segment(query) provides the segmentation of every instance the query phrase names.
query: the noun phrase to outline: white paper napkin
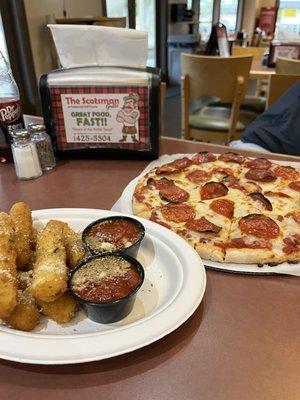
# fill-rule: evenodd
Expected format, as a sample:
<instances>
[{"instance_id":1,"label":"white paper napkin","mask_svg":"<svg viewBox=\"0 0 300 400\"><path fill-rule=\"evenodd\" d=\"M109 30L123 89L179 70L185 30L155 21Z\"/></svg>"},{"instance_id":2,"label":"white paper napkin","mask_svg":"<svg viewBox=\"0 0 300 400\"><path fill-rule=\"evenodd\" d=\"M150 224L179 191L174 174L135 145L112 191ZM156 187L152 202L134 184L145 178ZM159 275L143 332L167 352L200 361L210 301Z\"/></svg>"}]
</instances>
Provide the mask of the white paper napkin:
<instances>
[{"instance_id":1,"label":"white paper napkin","mask_svg":"<svg viewBox=\"0 0 300 400\"><path fill-rule=\"evenodd\" d=\"M148 36L147 32L132 29L107 27L88 25L71 25L49 24L48 26L51 30L53 38L62 67L67 68L83 66L117 66L141 68L145 68L146 66L148 47Z\"/></svg>"}]
</instances>

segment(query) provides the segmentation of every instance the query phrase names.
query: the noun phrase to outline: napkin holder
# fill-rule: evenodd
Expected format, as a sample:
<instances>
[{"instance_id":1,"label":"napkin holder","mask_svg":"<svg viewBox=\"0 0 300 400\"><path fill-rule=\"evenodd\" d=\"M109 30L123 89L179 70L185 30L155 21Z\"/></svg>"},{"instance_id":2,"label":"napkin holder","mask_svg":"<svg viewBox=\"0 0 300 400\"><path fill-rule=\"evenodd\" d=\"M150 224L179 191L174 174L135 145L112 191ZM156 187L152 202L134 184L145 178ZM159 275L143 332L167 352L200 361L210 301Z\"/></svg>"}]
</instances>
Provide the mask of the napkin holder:
<instances>
[{"instance_id":1,"label":"napkin holder","mask_svg":"<svg viewBox=\"0 0 300 400\"><path fill-rule=\"evenodd\" d=\"M40 92L44 119L47 132L51 137L55 153L57 157L86 158L102 158L107 157L153 159L158 157L158 145L160 133L161 109L160 99L161 83L161 77L160 70L155 68L136 69L124 67L90 66L55 70L43 75L40 80Z\"/></svg>"}]
</instances>

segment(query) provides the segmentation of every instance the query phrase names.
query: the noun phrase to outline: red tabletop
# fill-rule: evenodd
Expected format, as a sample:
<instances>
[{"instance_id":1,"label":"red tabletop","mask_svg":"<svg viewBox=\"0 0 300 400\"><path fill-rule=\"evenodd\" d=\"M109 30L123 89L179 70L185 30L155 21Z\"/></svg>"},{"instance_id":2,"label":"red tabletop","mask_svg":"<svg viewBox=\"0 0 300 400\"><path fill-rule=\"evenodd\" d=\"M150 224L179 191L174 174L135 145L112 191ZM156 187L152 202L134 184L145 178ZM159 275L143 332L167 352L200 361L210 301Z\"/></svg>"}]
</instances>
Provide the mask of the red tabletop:
<instances>
[{"instance_id":1,"label":"red tabletop","mask_svg":"<svg viewBox=\"0 0 300 400\"><path fill-rule=\"evenodd\" d=\"M55 399L155 400L203 399L208 400L298 400L300 396L300 296L299 279L291 276L247 276L207 271L207 288L202 304L190 319L173 333L149 346L128 354L111 359L92 363L62 366L34 366L0 360L0 399L44 400ZM23 200L33 209L60 207L81 207L109 209L117 199L128 182L146 166L147 161L117 160L71 160L60 162L54 170L33 181L17 181L12 165L0 165L1 208L7 211L13 202ZM227 150L221 147L168 139L162 139L162 153L191 152L207 148L222 151Z\"/></svg>"}]
</instances>

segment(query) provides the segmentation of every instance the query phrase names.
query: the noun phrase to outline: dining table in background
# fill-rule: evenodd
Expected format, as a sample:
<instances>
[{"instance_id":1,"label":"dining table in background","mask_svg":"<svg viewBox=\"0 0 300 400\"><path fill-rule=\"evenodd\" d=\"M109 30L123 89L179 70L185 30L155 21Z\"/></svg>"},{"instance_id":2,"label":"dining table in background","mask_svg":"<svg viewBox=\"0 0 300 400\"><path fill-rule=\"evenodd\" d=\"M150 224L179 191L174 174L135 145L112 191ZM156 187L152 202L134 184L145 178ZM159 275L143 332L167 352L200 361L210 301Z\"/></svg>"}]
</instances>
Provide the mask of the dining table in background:
<instances>
[{"instance_id":1,"label":"dining table in background","mask_svg":"<svg viewBox=\"0 0 300 400\"><path fill-rule=\"evenodd\" d=\"M253 96L260 97L262 91L268 91L269 79L270 76L276 73L274 68L271 68L262 64L262 60L253 60L251 65L248 85L247 94Z\"/></svg>"},{"instance_id":2,"label":"dining table in background","mask_svg":"<svg viewBox=\"0 0 300 400\"><path fill-rule=\"evenodd\" d=\"M207 270L207 287L202 303L190 319L172 333L156 342L139 350L113 358L91 363L71 365L32 365L0 360L0 398L12 400L18 399L27 400L69 399L142 400L226 400L230 399L257 400L298 400L300 396L300 321L299 312L300 296L299 277L279 275L240 275ZM15 176L14 165L5 163L0 165L1 209L7 211L12 203L21 200L26 201L32 209L71 207L110 209L126 185L144 169L149 161L141 160L100 159L96 160L61 160L54 169L36 180L20 181ZM227 147L166 138L161 138L161 154L193 152L207 150L218 152L228 151ZM298 157L268 154L269 158L300 161ZM244 154L256 154L235 149L234 151Z\"/></svg>"},{"instance_id":3,"label":"dining table in background","mask_svg":"<svg viewBox=\"0 0 300 400\"><path fill-rule=\"evenodd\" d=\"M250 72L250 79L268 79L269 77L270 76L276 73L275 68L272 68L265 65L262 65L262 61L253 60L251 65Z\"/></svg>"}]
</instances>

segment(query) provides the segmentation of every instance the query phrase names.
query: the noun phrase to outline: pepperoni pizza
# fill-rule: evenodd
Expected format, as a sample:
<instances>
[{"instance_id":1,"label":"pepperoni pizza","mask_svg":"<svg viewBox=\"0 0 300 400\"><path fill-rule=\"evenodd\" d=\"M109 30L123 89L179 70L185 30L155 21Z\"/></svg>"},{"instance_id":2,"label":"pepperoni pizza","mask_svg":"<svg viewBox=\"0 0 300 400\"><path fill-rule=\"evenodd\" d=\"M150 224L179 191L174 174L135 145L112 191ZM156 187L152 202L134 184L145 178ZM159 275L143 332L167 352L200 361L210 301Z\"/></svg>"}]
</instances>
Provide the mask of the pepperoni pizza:
<instances>
[{"instance_id":1,"label":"pepperoni pizza","mask_svg":"<svg viewBox=\"0 0 300 400\"><path fill-rule=\"evenodd\" d=\"M155 168L140 179L135 189L133 197L133 214L149 219L174 231L188 241L204 259L221 262L264 264L275 265L284 262L300 262L300 171L292 167L276 164L265 158L250 159L235 153L226 153L218 156L207 152L201 152L190 158L185 157Z\"/></svg>"}]
</instances>

